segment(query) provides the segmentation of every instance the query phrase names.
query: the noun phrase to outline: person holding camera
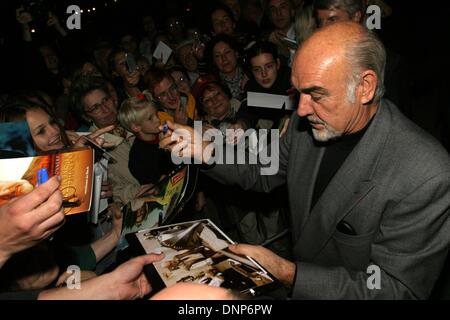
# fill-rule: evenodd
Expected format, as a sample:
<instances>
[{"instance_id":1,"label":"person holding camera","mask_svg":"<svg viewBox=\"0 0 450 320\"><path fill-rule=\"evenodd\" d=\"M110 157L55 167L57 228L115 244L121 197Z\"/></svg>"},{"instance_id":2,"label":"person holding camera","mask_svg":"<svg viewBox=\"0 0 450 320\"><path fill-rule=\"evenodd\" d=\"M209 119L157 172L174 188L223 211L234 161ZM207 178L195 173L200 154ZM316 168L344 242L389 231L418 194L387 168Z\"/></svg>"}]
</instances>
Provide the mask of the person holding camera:
<instances>
[{"instance_id":1,"label":"person holding camera","mask_svg":"<svg viewBox=\"0 0 450 320\"><path fill-rule=\"evenodd\" d=\"M114 86L117 91L119 102L120 103L127 99L127 98L134 97L141 93L144 87L137 63L132 53L129 53L124 50L119 48L112 52L109 57L109 67Z\"/></svg>"}]
</instances>

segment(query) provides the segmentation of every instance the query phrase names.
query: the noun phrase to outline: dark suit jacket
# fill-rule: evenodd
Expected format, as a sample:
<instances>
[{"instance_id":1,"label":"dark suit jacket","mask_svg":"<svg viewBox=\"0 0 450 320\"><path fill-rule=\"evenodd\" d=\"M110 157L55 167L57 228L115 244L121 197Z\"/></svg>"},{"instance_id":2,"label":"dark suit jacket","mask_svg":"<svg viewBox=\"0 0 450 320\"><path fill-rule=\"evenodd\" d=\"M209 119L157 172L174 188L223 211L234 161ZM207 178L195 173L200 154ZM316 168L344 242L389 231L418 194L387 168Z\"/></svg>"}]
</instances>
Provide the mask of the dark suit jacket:
<instances>
[{"instance_id":1,"label":"dark suit jacket","mask_svg":"<svg viewBox=\"0 0 450 320\"><path fill-rule=\"evenodd\" d=\"M270 176L260 175L260 165L218 165L207 173L224 183L238 183L244 188L267 191L287 182L290 202L293 245L293 254L297 262L297 269L292 298L321 299L382 299L427 298L439 274L446 256L450 240L450 159L448 153L429 135L403 116L393 104L385 100L381 104L367 131L337 172L311 211L309 209L316 178L325 148L315 144L308 127L302 129L302 120L294 113L286 137L280 140L278 174ZM381 273L381 289L369 289L367 267L372 264L379 266ZM343 234L335 228L342 219L352 225L358 235Z\"/></svg>"}]
</instances>

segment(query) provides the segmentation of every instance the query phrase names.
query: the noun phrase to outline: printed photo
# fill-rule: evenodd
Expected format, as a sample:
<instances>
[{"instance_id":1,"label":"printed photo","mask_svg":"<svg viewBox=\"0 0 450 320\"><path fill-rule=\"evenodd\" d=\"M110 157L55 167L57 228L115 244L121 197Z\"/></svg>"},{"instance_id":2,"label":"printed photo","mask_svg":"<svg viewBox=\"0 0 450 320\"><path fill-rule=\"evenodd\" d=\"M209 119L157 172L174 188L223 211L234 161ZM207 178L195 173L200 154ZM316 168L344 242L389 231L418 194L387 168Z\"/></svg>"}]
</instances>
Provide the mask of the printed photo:
<instances>
[{"instance_id":1,"label":"printed photo","mask_svg":"<svg viewBox=\"0 0 450 320\"><path fill-rule=\"evenodd\" d=\"M133 235L137 237L139 243L146 253L162 252L166 255L162 261L153 264L157 273L149 277L159 277L166 287L182 282L190 282L206 284L210 286L222 287L233 290L245 295L254 295L262 289L274 283L273 278L260 266L250 258L234 254L227 248L233 242L214 225L209 219L178 224L152 229L144 230Z\"/></svg>"}]
</instances>

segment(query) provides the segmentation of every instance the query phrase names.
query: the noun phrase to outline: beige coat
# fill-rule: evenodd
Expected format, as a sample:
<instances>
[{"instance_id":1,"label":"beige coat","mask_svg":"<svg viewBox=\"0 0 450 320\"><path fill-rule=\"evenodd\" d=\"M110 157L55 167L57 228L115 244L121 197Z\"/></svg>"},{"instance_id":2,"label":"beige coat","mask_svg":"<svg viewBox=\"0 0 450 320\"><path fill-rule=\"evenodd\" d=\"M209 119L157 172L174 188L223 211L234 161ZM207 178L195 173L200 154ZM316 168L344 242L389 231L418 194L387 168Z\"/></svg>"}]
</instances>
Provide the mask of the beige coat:
<instances>
[{"instance_id":1,"label":"beige coat","mask_svg":"<svg viewBox=\"0 0 450 320\"><path fill-rule=\"evenodd\" d=\"M112 143L117 146L109 152L116 161L116 163L109 163L108 168L108 178L113 186L113 197L114 201L118 201L124 204L134 198L140 187L139 183L132 175L128 168L129 154L130 149L134 141L134 134L128 133L126 139L112 134L107 133L103 136L106 142ZM98 129L94 124L90 128L91 132Z\"/></svg>"}]
</instances>

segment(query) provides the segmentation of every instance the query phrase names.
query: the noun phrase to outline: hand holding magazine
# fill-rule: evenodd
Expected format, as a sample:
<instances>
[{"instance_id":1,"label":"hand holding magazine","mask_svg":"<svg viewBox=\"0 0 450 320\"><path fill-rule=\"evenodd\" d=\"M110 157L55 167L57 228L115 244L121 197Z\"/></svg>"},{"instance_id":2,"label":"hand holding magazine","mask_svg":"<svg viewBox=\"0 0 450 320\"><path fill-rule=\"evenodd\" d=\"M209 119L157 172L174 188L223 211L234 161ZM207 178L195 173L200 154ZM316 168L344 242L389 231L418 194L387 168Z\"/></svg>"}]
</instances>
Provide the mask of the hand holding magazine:
<instances>
[{"instance_id":1,"label":"hand holding magazine","mask_svg":"<svg viewBox=\"0 0 450 320\"><path fill-rule=\"evenodd\" d=\"M197 178L197 170L192 166L181 166L176 169L170 174L154 186L149 186L147 190L142 191L137 198L128 203L122 208L123 216L123 224L122 235L135 232L144 229L166 224L174 218L179 213L190 198Z\"/></svg>"},{"instance_id":2,"label":"hand holding magazine","mask_svg":"<svg viewBox=\"0 0 450 320\"><path fill-rule=\"evenodd\" d=\"M151 228L127 235L126 238L134 254L138 255L159 252L164 253L164 259L146 267L144 271L152 285L154 292L181 282L190 282L204 284L217 287L221 287L238 291L243 295L254 296L264 291L274 288L278 282L265 270L251 258L237 255L230 252L227 247L234 243L215 225L209 219L181 223L155 228Z\"/></svg>"}]
</instances>

